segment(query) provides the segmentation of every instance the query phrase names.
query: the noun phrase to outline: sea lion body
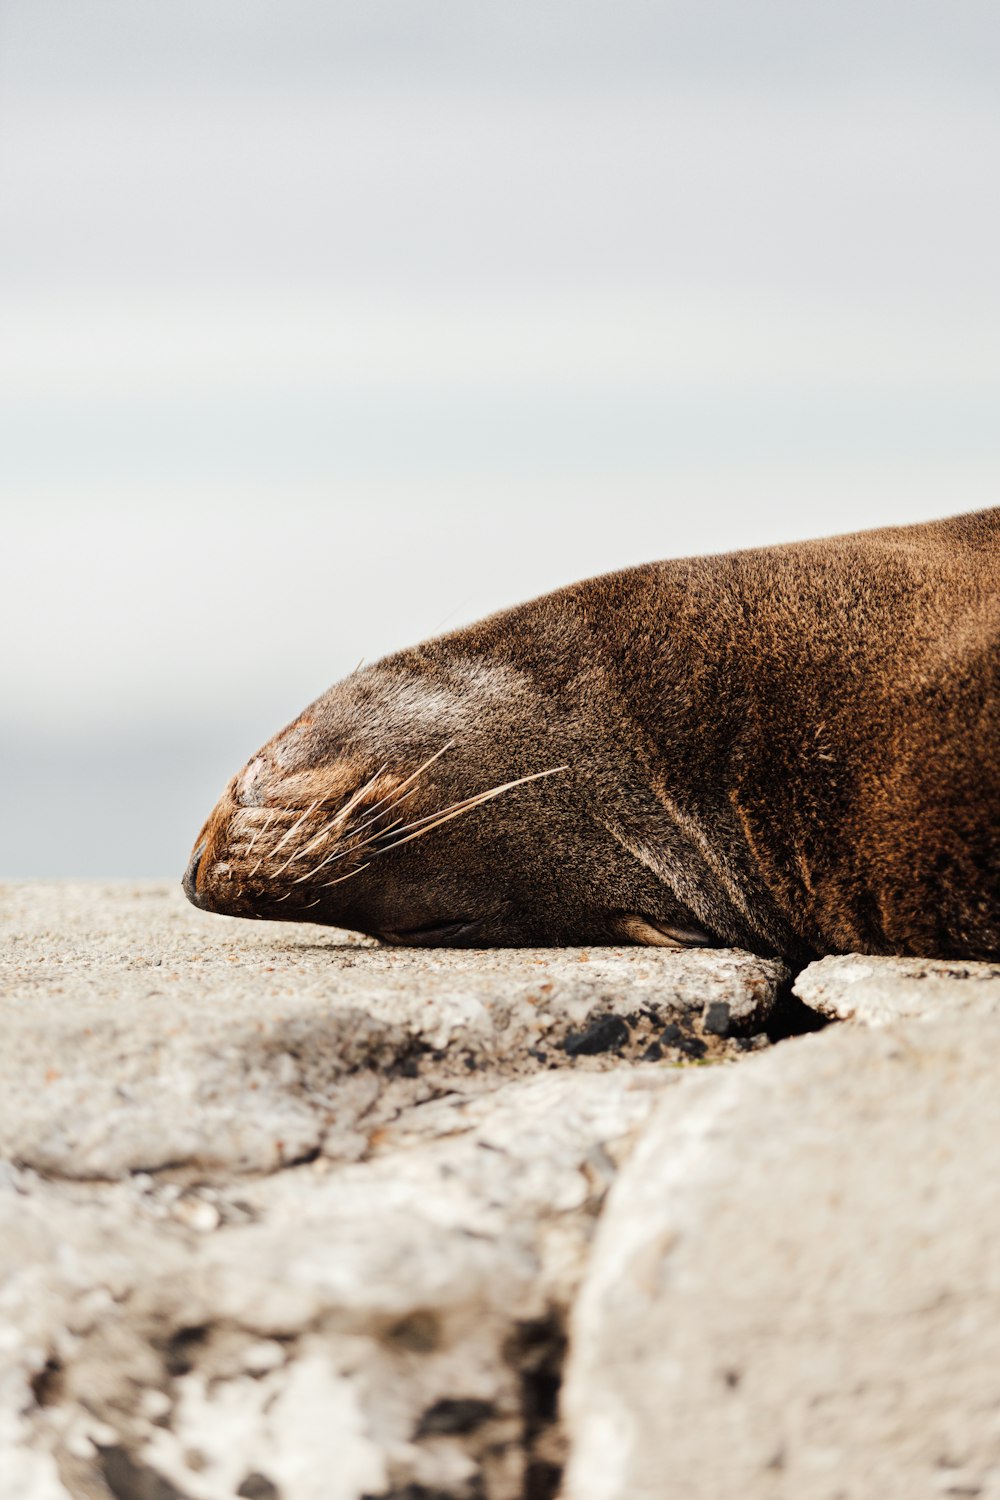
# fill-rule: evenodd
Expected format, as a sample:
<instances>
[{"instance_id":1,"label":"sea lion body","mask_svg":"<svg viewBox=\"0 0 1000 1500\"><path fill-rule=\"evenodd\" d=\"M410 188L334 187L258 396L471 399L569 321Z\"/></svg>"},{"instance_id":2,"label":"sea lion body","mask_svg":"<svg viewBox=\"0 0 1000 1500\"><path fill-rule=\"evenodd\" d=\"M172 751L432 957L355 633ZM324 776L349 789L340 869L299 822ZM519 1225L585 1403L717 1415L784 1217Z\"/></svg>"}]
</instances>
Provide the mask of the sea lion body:
<instances>
[{"instance_id":1,"label":"sea lion body","mask_svg":"<svg viewBox=\"0 0 1000 1500\"><path fill-rule=\"evenodd\" d=\"M231 783L198 840L185 887L198 905L232 914L313 920L403 941L497 945L619 942L718 943L799 959L841 951L988 958L1000 957L1000 508L935 523L715 556L654 563L582 582L390 657L335 686L261 751Z\"/></svg>"}]
</instances>

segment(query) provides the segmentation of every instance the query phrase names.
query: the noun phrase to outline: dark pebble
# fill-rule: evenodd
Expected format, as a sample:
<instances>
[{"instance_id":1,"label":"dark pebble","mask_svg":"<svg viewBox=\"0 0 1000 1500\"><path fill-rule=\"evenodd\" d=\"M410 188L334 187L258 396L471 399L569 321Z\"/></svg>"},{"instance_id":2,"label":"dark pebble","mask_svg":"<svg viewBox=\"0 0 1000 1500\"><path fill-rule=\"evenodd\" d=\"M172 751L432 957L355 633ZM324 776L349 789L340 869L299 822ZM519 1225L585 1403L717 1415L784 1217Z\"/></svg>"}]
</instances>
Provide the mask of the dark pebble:
<instances>
[{"instance_id":1,"label":"dark pebble","mask_svg":"<svg viewBox=\"0 0 1000 1500\"><path fill-rule=\"evenodd\" d=\"M698 1038L694 1037L684 1037L677 1044L680 1050L689 1056L696 1058L700 1058L704 1057L707 1051L706 1044Z\"/></svg>"},{"instance_id":2,"label":"dark pebble","mask_svg":"<svg viewBox=\"0 0 1000 1500\"><path fill-rule=\"evenodd\" d=\"M419 1439L427 1436L445 1434L466 1434L472 1432L494 1414L494 1408L491 1402L474 1398L442 1398L422 1414L414 1438Z\"/></svg>"},{"instance_id":3,"label":"dark pebble","mask_svg":"<svg viewBox=\"0 0 1000 1500\"><path fill-rule=\"evenodd\" d=\"M654 1041L641 1056L640 1061L647 1062L652 1062L660 1060L663 1055L663 1050L659 1043Z\"/></svg>"},{"instance_id":4,"label":"dark pebble","mask_svg":"<svg viewBox=\"0 0 1000 1500\"><path fill-rule=\"evenodd\" d=\"M190 1500L189 1496L175 1487L171 1482L148 1467L133 1460L124 1448L115 1445L108 1447L98 1447L98 1455L106 1490L118 1500Z\"/></svg>"},{"instance_id":5,"label":"dark pebble","mask_svg":"<svg viewBox=\"0 0 1000 1500\"><path fill-rule=\"evenodd\" d=\"M703 1022L703 1028L706 1033L719 1036L726 1036L729 1030L731 1017L730 1007L728 1003L723 1001L714 1001L707 1006Z\"/></svg>"},{"instance_id":6,"label":"dark pebble","mask_svg":"<svg viewBox=\"0 0 1000 1500\"><path fill-rule=\"evenodd\" d=\"M604 1016L597 1020L582 1033L570 1033L563 1043L563 1049L569 1056L592 1055L619 1050L629 1039L630 1034L627 1026L621 1018L614 1016Z\"/></svg>"},{"instance_id":7,"label":"dark pebble","mask_svg":"<svg viewBox=\"0 0 1000 1500\"><path fill-rule=\"evenodd\" d=\"M247 1475L235 1493L244 1500L280 1500L280 1492L276 1484L266 1476L258 1472L254 1472Z\"/></svg>"}]
</instances>

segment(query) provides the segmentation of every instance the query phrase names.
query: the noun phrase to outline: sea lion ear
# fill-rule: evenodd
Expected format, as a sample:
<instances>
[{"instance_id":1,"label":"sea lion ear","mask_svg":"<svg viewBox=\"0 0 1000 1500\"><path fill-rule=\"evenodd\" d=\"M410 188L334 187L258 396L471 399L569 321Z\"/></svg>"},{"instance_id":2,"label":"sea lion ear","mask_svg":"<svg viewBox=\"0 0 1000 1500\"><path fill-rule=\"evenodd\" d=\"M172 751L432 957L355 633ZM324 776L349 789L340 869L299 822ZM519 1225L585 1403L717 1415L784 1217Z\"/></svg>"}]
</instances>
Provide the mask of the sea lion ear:
<instances>
[{"instance_id":1,"label":"sea lion ear","mask_svg":"<svg viewBox=\"0 0 1000 1500\"><path fill-rule=\"evenodd\" d=\"M621 914L616 919L615 926L620 936L633 944L649 946L662 946L677 949L701 946L714 946L711 935L699 928L675 926L658 920L635 914Z\"/></svg>"}]
</instances>

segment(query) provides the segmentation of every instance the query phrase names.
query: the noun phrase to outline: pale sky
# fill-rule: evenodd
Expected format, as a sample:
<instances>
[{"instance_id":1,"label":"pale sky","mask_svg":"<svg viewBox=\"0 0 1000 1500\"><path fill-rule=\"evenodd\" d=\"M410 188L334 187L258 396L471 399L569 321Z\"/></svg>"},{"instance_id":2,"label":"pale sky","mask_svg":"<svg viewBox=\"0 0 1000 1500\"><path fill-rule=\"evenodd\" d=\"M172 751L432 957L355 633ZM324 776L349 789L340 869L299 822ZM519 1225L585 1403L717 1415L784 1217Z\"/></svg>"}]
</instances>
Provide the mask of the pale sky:
<instances>
[{"instance_id":1,"label":"pale sky","mask_svg":"<svg viewBox=\"0 0 1000 1500\"><path fill-rule=\"evenodd\" d=\"M272 733L336 678L389 650L578 577L643 560L900 522L994 504L1000 495L1000 9L990 3L844 3L432 0L0 0L0 625L0 875L176 874L223 781Z\"/></svg>"}]
</instances>

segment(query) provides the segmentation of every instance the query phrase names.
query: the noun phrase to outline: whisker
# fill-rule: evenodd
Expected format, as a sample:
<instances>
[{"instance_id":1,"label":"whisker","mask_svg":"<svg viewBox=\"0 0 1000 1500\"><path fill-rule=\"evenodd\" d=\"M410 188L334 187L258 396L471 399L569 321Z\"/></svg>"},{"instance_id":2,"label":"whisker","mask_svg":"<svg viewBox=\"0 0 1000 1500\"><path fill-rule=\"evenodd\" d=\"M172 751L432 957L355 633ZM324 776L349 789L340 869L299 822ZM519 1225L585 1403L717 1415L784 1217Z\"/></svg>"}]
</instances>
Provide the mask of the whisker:
<instances>
[{"instance_id":1,"label":"whisker","mask_svg":"<svg viewBox=\"0 0 1000 1500\"><path fill-rule=\"evenodd\" d=\"M409 791L391 801L387 798L382 799L383 803L389 802L388 806L384 807L378 804L380 810L371 813L354 826L348 833L352 837L362 832L415 794L418 788L413 786Z\"/></svg>"},{"instance_id":2,"label":"whisker","mask_svg":"<svg viewBox=\"0 0 1000 1500\"><path fill-rule=\"evenodd\" d=\"M390 800L390 796L385 797L376 805L379 811L373 811L348 831L348 836L353 837L367 828L401 803L416 793L417 788L413 787L401 797ZM312 845L306 845L302 853ZM383 807L384 803L389 803L389 807ZM323 832L329 832L332 825ZM358 845L352 846L356 850ZM310 842L315 843L316 839ZM339 817L333 821L338 821Z\"/></svg>"},{"instance_id":3,"label":"whisker","mask_svg":"<svg viewBox=\"0 0 1000 1500\"><path fill-rule=\"evenodd\" d=\"M416 787L412 785L445 751L453 747L455 741L451 741L430 756L400 783L371 807L364 819L351 830L352 834L359 833L376 821L388 804L391 809L415 793ZM353 795L324 828L296 853L276 874L280 874L294 860L304 855L330 834L336 826L347 818L365 794L388 768L388 762L384 762L379 768ZM325 861L317 869L324 867Z\"/></svg>"},{"instance_id":4,"label":"whisker","mask_svg":"<svg viewBox=\"0 0 1000 1500\"><path fill-rule=\"evenodd\" d=\"M303 883L330 864L344 858L348 855L357 855L365 852L378 837L384 836L389 830L398 826L401 821L398 817L394 822L390 824L359 844L353 844L345 848L338 848L307 873L296 878L291 884Z\"/></svg>"},{"instance_id":5,"label":"whisker","mask_svg":"<svg viewBox=\"0 0 1000 1500\"><path fill-rule=\"evenodd\" d=\"M379 812L387 803L394 807L414 794L416 788L411 785L438 759L448 750L454 747L454 741L449 741L417 767L413 772L370 808L367 816L351 831L356 834L373 821ZM399 795L408 787L412 788L403 798Z\"/></svg>"},{"instance_id":6,"label":"whisker","mask_svg":"<svg viewBox=\"0 0 1000 1500\"><path fill-rule=\"evenodd\" d=\"M272 857L284 846L320 803L323 798L317 798L301 815L296 821L286 832L270 852ZM248 878L253 877L263 860L263 855ZM285 869L284 865L280 868Z\"/></svg>"},{"instance_id":7,"label":"whisker","mask_svg":"<svg viewBox=\"0 0 1000 1500\"><path fill-rule=\"evenodd\" d=\"M324 883L323 889L343 882L362 872L369 867L370 861L365 864L332 881Z\"/></svg>"},{"instance_id":8,"label":"whisker","mask_svg":"<svg viewBox=\"0 0 1000 1500\"><path fill-rule=\"evenodd\" d=\"M288 890L276 900L283 901L292 896L294 886L310 880L332 863L373 850L372 859L321 886L325 889L345 882L369 867L374 858L422 837L447 823L515 788L569 770L568 764L519 777L463 799L407 823L397 816L388 826L375 827L387 814L393 812L417 790L415 782L455 742L449 742L421 764L402 782L374 805L355 829L350 830L351 838L369 828L368 836L345 847L337 847L318 864L292 881ZM350 799L323 830L290 855L273 875L280 875L292 863L320 843L353 809L387 767L383 764ZM275 853L289 841L322 801L319 797L304 811L271 852ZM273 813L254 838L269 826ZM391 843L381 843L391 832L394 836ZM263 855L251 873L255 874L263 861ZM311 910L318 901L305 908Z\"/></svg>"},{"instance_id":9,"label":"whisker","mask_svg":"<svg viewBox=\"0 0 1000 1500\"><path fill-rule=\"evenodd\" d=\"M274 818L276 811L272 809L264 823L255 830L248 846L244 857L248 859L252 851L259 836L267 830Z\"/></svg>"},{"instance_id":10,"label":"whisker","mask_svg":"<svg viewBox=\"0 0 1000 1500\"><path fill-rule=\"evenodd\" d=\"M382 854L420 837L447 822L519 786L569 769L569 766L559 766L513 780L466 799L406 825L400 832L406 835L378 849L376 854Z\"/></svg>"},{"instance_id":11,"label":"whisker","mask_svg":"<svg viewBox=\"0 0 1000 1500\"><path fill-rule=\"evenodd\" d=\"M317 844L323 841L332 831L339 820L341 815L339 813L327 824L306 844L299 849L293 857L295 859L302 857Z\"/></svg>"},{"instance_id":12,"label":"whisker","mask_svg":"<svg viewBox=\"0 0 1000 1500\"><path fill-rule=\"evenodd\" d=\"M367 792L375 783L388 767L388 761L386 761L363 783L337 814L337 818L343 818L349 815Z\"/></svg>"},{"instance_id":13,"label":"whisker","mask_svg":"<svg viewBox=\"0 0 1000 1500\"><path fill-rule=\"evenodd\" d=\"M387 768L388 762L385 762L353 795L344 806L340 808L328 824L294 855L293 859L303 855L332 831L338 823L343 821L350 813L364 794Z\"/></svg>"},{"instance_id":14,"label":"whisker","mask_svg":"<svg viewBox=\"0 0 1000 1500\"><path fill-rule=\"evenodd\" d=\"M430 756L394 789L397 794L412 783L421 775L436 761L450 749L454 746L455 741L451 740Z\"/></svg>"},{"instance_id":15,"label":"whisker","mask_svg":"<svg viewBox=\"0 0 1000 1500\"><path fill-rule=\"evenodd\" d=\"M314 874L317 870L321 870L325 863L325 859L321 859L314 870L310 870L308 874L297 874L291 885L301 885L301 881L309 879L309 874ZM319 839L319 835L315 838L311 838L304 848L297 851L301 853L305 853L312 848L313 844L318 843ZM330 856L331 859L336 858L336 848ZM323 832L330 832L330 829L325 828ZM291 864L291 858L288 863Z\"/></svg>"},{"instance_id":16,"label":"whisker","mask_svg":"<svg viewBox=\"0 0 1000 1500\"><path fill-rule=\"evenodd\" d=\"M255 874L256 875L267 856L266 849L261 855L252 870L249 871L246 880L252 879ZM268 821L268 825L272 821L277 811L288 811L283 808L281 809L275 809ZM286 833L285 838L289 837L289 833L294 832L294 828ZM283 838L276 848L280 848L282 843L286 840ZM273 855L273 849L271 852Z\"/></svg>"},{"instance_id":17,"label":"whisker","mask_svg":"<svg viewBox=\"0 0 1000 1500\"><path fill-rule=\"evenodd\" d=\"M505 783L436 810L417 819L405 826L401 832L407 833L456 810L466 810L475 806L521 784L568 769L567 766L553 768Z\"/></svg>"},{"instance_id":18,"label":"whisker","mask_svg":"<svg viewBox=\"0 0 1000 1500\"><path fill-rule=\"evenodd\" d=\"M378 849L376 853L380 855L390 851L433 831L444 824L471 811L476 807L492 799L488 795L455 806L445 814L431 821L423 820L423 826L419 826L405 837L397 839L393 842Z\"/></svg>"},{"instance_id":19,"label":"whisker","mask_svg":"<svg viewBox=\"0 0 1000 1500\"><path fill-rule=\"evenodd\" d=\"M384 762L382 766L361 786L338 812L328 827L331 828L348 817L350 813L387 767L388 762ZM298 821L287 833L281 843L285 842L322 801L322 797L315 800ZM284 872L305 850L299 849L294 851L278 869L273 872L272 878L275 878ZM305 848L311 847L315 840L314 838ZM278 852L279 844L272 853Z\"/></svg>"}]
</instances>

